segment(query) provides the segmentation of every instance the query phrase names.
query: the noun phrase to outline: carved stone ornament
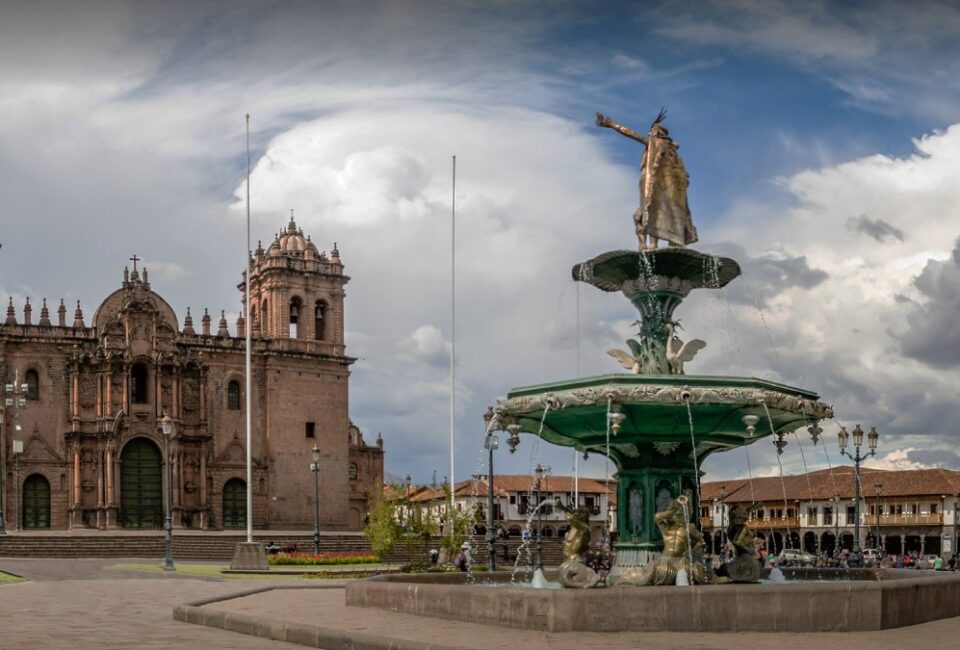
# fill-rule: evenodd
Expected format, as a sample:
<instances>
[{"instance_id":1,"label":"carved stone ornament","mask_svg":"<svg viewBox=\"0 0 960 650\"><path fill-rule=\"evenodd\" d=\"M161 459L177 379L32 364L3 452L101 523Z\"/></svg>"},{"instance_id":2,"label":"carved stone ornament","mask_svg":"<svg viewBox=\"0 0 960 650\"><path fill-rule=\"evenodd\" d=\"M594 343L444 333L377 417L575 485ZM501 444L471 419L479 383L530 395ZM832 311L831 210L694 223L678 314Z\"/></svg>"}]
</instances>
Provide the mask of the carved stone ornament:
<instances>
[{"instance_id":1,"label":"carved stone ornament","mask_svg":"<svg viewBox=\"0 0 960 650\"><path fill-rule=\"evenodd\" d=\"M653 445L658 453L664 456L668 456L674 452L679 446L680 442L654 442Z\"/></svg>"},{"instance_id":2,"label":"carved stone ornament","mask_svg":"<svg viewBox=\"0 0 960 650\"><path fill-rule=\"evenodd\" d=\"M818 401L769 389L719 387L688 387L652 384L634 385L607 384L605 385L510 398L498 402L495 412L502 420L507 417L542 412L549 404L551 411L573 406L606 406L609 400L624 404L646 403L663 404L683 404L682 393L689 393L689 403L728 404L765 404L770 407L805 415L808 419L815 420L833 417L833 408Z\"/></svg>"}]
</instances>

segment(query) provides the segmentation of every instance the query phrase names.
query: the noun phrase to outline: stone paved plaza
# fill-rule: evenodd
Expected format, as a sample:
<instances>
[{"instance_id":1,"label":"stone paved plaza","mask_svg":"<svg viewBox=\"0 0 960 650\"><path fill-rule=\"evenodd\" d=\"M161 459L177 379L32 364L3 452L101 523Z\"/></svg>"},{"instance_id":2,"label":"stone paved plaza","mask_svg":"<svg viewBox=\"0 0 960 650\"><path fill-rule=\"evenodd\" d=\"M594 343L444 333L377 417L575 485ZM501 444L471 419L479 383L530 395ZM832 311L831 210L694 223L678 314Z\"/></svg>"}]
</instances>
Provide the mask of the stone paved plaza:
<instances>
[{"instance_id":1,"label":"stone paved plaza","mask_svg":"<svg viewBox=\"0 0 960 650\"><path fill-rule=\"evenodd\" d=\"M298 588L305 583L289 580L230 580L106 570L113 560L6 559L0 559L0 569L29 578L29 582L0 585L0 605L6 616L0 648L170 648L292 648L296 645L173 620L173 607L212 598L227 598L204 607L340 632L357 647L378 647L368 642L379 638L397 648L454 648L547 650L598 648L622 649L642 647L739 649L745 646L786 648L835 647L872 649L899 648L922 642L925 646L953 647L960 634L960 618L948 619L917 626L873 633L771 634L608 634L586 633L551 634L454 622L344 606L344 592L331 581L316 584L317 588ZM272 586L280 588L230 599L231 595Z\"/></svg>"}]
</instances>

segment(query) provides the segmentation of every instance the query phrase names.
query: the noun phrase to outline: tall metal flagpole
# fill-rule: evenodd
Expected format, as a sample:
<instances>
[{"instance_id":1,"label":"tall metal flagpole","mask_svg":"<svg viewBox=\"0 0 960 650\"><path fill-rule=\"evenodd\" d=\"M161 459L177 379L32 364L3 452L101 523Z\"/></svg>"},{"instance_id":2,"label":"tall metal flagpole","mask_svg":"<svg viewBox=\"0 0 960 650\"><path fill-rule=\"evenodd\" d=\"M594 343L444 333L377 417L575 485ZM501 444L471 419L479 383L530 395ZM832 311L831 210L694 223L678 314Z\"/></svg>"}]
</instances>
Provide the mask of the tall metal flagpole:
<instances>
[{"instance_id":1,"label":"tall metal flagpole","mask_svg":"<svg viewBox=\"0 0 960 650\"><path fill-rule=\"evenodd\" d=\"M246 436L246 509L247 543L253 543L252 472L252 401L251 378L251 336L252 324L251 320L250 269L251 236L250 215L250 162L249 129L250 115L246 113L246 224L245 279L245 348Z\"/></svg>"},{"instance_id":2,"label":"tall metal flagpole","mask_svg":"<svg viewBox=\"0 0 960 650\"><path fill-rule=\"evenodd\" d=\"M580 350L580 283L575 281L576 301L576 372L575 376L579 379L581 371ZM574 462L573 468L574 472L574 510L579 506L579 473L578 468L579 456L579 452L574 446L573 450Z\"/></svg>"},{"instance_id":3,"label":"tall metal flagpole","mask_svg":"<svg viewBox=\"0 0 960 650\"><path fill-rule=\"evenodd\" d=\"M454 454L455 430L455 284L455 242L456 220L456 157L455 154L452 158L452 212L451 235L451 326L450 377L450 496L450 514L448 518L451 539L454 535L455 495L455 476L454 472L455 458Z\"/></svg>"}]
</instances>

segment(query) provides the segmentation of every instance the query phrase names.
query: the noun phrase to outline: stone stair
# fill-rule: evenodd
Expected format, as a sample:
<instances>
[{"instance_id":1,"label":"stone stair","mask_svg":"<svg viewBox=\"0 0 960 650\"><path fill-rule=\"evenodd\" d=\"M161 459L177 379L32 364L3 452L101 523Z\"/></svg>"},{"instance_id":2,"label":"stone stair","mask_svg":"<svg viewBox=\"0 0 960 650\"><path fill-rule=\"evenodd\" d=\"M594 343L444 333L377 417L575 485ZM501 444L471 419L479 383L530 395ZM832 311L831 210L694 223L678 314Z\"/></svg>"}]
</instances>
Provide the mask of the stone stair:
<instances>
[{"instance_id":1,"label":"stone stair","mask_svg":"<svg viewBox=\"0 0 960 650\"><path fill-rule=\"evenodd\" d=\"M25 535L10 534L0 537L0 557L100 558L140 558L163 557L165 548L162 532L151 534L124 535L120 534L48 535L29 534ZM175 531L173 537L173 553L176 558L197 560L231 561L237 543L246 540L245 535L179 533ZM355 534L329 534L320 536L320 551L347 551L370 552L370 544L363 536ZM264 543L273 542L281 546L296 546L300 550L313 552L313 534L281 533L256 533L253 540Z\"/></svg>"}]
</instances>

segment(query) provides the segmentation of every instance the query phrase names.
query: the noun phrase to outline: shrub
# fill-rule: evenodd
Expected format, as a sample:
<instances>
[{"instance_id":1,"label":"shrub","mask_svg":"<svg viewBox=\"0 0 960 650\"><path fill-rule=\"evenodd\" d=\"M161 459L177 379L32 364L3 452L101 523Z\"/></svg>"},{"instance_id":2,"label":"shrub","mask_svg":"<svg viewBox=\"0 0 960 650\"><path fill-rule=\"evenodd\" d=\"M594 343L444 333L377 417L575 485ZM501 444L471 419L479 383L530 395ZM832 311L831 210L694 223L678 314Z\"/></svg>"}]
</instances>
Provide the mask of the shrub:
<instances>
[{"instance_id":1,"label":"shrub","mask_svg":"<svg viewBox=\"0 0 960 650\"><path fill-rule=\"evenodd\" d=\"M380 562L378 556L372 553L346 551L342 552L325 552L318 554L303 552L282 552L268 556L268 564L276 566L290 565L301 566L328 565L344 565L374 563Z\"/></svg>"}]
</instances>

